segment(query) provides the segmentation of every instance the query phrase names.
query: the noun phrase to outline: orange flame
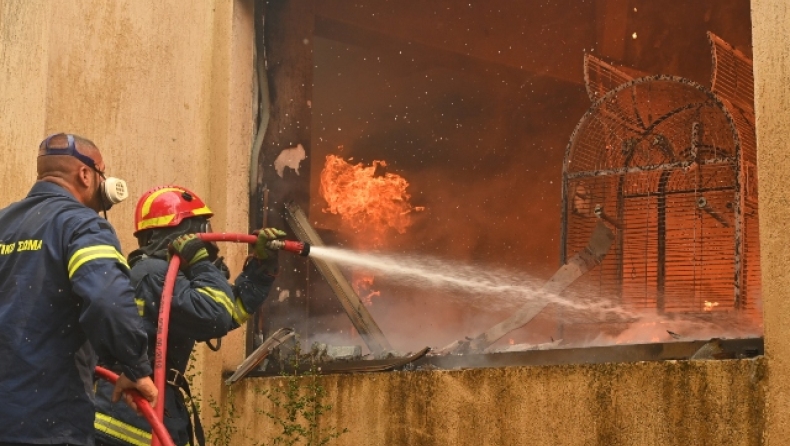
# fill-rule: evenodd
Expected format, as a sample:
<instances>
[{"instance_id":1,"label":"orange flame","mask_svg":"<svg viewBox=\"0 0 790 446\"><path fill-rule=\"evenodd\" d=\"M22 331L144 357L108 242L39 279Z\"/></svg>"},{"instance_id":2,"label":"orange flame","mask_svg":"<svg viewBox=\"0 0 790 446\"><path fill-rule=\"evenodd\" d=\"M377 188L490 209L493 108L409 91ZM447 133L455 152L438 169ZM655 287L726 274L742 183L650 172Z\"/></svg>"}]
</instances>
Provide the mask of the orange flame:
<instances>
[{"instance_id":1,"label":"orange flame","mask_svg":"<svg viewBox=\"0 0 790 446\"><path fill-rule=\"evenodd\" d=\"M373 161L371 166L366 167L361 163L354 165L335 155L328 155L320 179L320 193L329 205L322 211L340 215L344 223L357 232L364 230L374 246L379 246L383 243L387 230L393 229L402 235L411 224L411 212L424 210L420 207L413 207L409 202L411 196L405 191L409 185L405 178L392 173L376 176L375 173L378 168L387 166L386 161Z\"/></svg>"},{"instance_id":2,"label":"orange flame","mask_svg":"<svg viewBox=\"0 0 790 446\"><path fill-rule=\"evenodd\" d=\"M709 312L713 311L714 307L719 306L719 302L716 302L704 301L704 306L703 310L707 312Z\"/></svg>"},{"instance_id":3,"label":"orange flame","mask_svg":"<svg viewBox=\"0 0 790 446\"><path fill-rule=\"evenodd\" d=\"M380 291L373 290L374 276L370 274L355 271L352 275L352 286L354 290L360 298L365 306L371 306L373 302L373 297L382 295Z\"/></svg>"}]
</instances>

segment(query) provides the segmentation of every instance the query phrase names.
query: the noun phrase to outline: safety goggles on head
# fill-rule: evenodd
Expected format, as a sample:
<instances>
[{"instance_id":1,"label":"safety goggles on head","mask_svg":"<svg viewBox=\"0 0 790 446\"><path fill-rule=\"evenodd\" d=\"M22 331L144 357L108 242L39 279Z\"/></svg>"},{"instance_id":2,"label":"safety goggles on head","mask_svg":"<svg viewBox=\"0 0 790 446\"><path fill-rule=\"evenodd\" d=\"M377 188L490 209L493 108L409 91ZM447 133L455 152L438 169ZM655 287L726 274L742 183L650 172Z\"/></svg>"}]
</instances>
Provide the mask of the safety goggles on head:
<instances>
[{"instance_id":1,"label":"safety goggles on head","mask_svg":"<svg viewBox=\"0 0 790 446\"><path fill-rule=\"evenodd\" d=\"M110 209L113 205L117 204L128 198L128 187L124 180L114 177L106 177L104 171L98 169L95 162L92 158L81 153L77 150L74 136L70 134L61 133L48 136L41 144L39 148L39 156L56 155L65 155L74 157L99 174L103 181L101 187L102 202L105 212ZM63 148L58 148L50 147L50 143L53 138L66 135L67 143L67 147Z\"/></svg>"},{"instance_id":2,"label":"safety goggles on head","mask_svg":"<svg viewBox=\"0 0 790 446\"><path fill-rule=\"evenodd\" d=\"M76 148L74 135L59 133L59 134L49 135L41 144L39 148L39 156L54 155L68 155L76 158L99 174L103 180L105 178L104 172L98 169L93 159L79 152ZM56 148L50 147L50 143L53 138L66 135L68 146L64 148Z\"/></svg>"}]
</instances>

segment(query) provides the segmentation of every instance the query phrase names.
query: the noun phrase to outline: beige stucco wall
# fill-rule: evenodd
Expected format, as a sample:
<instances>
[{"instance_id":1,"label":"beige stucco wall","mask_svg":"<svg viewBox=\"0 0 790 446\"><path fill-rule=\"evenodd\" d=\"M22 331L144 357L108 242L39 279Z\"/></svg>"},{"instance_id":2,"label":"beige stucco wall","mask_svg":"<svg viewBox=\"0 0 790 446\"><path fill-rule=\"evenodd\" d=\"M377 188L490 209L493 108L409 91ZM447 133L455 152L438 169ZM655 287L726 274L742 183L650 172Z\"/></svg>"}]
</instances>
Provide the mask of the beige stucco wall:
<instances>
[{"instance_id":1,"label":"beige stucco wall","mask_svg":"<svg viewBox=\"0 0 790 446\"><path fill-rule=\"evenodd\" d=\"M133 213L137 199L146 189L163 184L180 184L196 191L214 211L213 228L230 232L247 232L249 154L252 140L252 78L254 34L251 0L211 0L189 3L174 0L158 2L86 0L1 0L0 5L0 138L2 187L0 191L0 207L24 197L35 179L35 155L39 143L47 134L61 131L76 133L92 139L104 153L108 174L128 180L131 198L109 212L109 219L119 234L125 253L134 248ZM221 365L228 369L243 360L243 329L224 339L221 353L208 355L197 366L208 394L219 389ZM224 247L230 268L238 271L247 249L238 245Z\"/></svg>"},{"instance_id":2,"label":"beige stucco wall","mask_svg":"<svg viewBox=\"0 0 790 446\"><path fill-rule=\"evenodd\" d=\"M318 380L329 392L323 403L334 405L324 419L323 428L349 429L333 444L363 446L396 445L619 445L694 446L759 444L763 428L763 390L765 365L763 360L676 361L574 366L523 367L458 371L402 372L327 376ZM270 439L279 433L265 416L253 414L252 408L276 414L269 399L252 389L267 390L285 384L285 378L244 380L238 384L236 407L246 407L245 416L238 421L239 432L233 444L256 444L252 439ZM311 388L308 380L302 388Z\"/></svg>"},{"instance_id":3,"label":"beige stucco wall","mask_svg":"<svg viewBox=\"0 0 790 446\"><path fill-rule=\"evenodd\" d=\"M753 0L754 46L760 177L762 253L767 358L759 361L676 362L332 376L320 378L329 391L328 401L335 405L322 423L351 430L335 444L373 445L388 444L620 444L624 445L695 444L760 444L764 425L771 445L782 445L790 435L790 326L786 317L790 310L784 291L790 288L790 275L785 273L790 243L790 191L785 185L790 166L786 140L790 139L790 33L790 8L785 0ZM132 248L132 214L136 197L152 185L180 182L204 196L216 213L215 228L246 232L248 158L252 132L252 0L209 0L186 5L182 1L140 2L133 0L0 0L0 176L0 207L23 196L35 179L35 147L46 134L57 131L75 132L93 139L103 150L111 174L128 179L133 198L110 212L126 251ZM272 434L267 418L254 415L254 408L266 408L267 401L251 389L282 384L280 379L254 379L241 382L236 390L239 432L234 444L254 444ZM241 330L225 340L221 355L204 355L197 367L205 398L220 397L220 369L235 366L243 355ZM231 267L237 269L243 253L241 247L229 248Z\"/></svg>"},{"instance_id":4,"label":"beige stucco wall","mask_svg":"<svg viewBox=\"0 0 790 446\"><path fill-rule=\"evenodd\" d=\"M180 184L189 187L206 199L216 215L213 221L218 229L247 231L247 180L252 132L252 1L205 1L185 8L182 2L18 0L0 1L0 64L0 129L0 143L3 148L2 172L6 188L0 189L0 205L22 198L35 178L35 149L46 134L58 131L76 132L95 141L102 151L110 174L127 179L132 196L109 214L126 250L133 248L133 212L137 197L153 185Z\"/></svg>"},{"instance_id":5,"label":"beige stucco wall","mask_svg":"<svg viewBox=\"0 0 790 446\"><path fill-rule=\"evenodd\" d=\"M767 438L769 445L785 445L790 437L790 317L790 300L787 295L790 288L790 248L790 191L788 177L790 170L790 4L785 0L752 0L752 8L756 111L760 200L760 227L765 336L769 375Z\"/></svg>"}]
</instances>

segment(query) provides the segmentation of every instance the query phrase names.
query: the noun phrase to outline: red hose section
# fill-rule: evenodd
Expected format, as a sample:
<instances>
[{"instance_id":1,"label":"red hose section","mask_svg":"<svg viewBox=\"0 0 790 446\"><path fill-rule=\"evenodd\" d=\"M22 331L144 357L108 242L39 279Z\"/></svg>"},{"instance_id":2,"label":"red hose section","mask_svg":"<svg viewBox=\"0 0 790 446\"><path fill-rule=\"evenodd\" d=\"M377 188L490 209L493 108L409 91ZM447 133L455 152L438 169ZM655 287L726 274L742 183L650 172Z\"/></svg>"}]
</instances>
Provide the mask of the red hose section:
<instances>
[{"instance_id":1,"label":"red hose section","mask_svg":"<svg viewBox=\"0 0 790 446\"><path fill-rule=\"evenodd\" d=\"M177 277L181 261L179 255L173 255L170 260L164 283L163 292L160 301L160 305L157 329L157 334L154 367L154 382L158 391L158 403L156 407L156 413L159 419L164 419L165 398L166 374L165 362L167 351L167 344L171 304L175 281ZM157 446L162 444L158 442L158 437L153 437L152 446Z\"/></svg>"},{"instance_id":2,"label":"red hose section","mask_svg":"<svg viewBox=\"0 0 790 446\"><path fill-rule=\"evenodd\" d=\"M200 233L196 235L202 240L209 242L217 242L221 241L226 242L235 242L253 244L258 240L256 235L233 233Z\"/></svg>"},{"instance_id":3,"label":"red hose section","mask_svg":"<svg viewBox=\"0 0 790 446\"><path fill-rule=\"evenodd\" d=\"M154 369L154 382L158 390L158 403L156 407L156 413L159 420L164 419L165 398L167 341L168 337L170 310L175 283L178 273L181 260L178 255L173 255L170 260L164 284L163 293L161 297L157 333ZM257 240L257 235L234 233L198 233L197 236L202 240L208 242L216 242L221 241L254 244ZM161 446L158 435L153 437L152 446Z\"/></svg>"},{"instance_id":4,"label":"red hose section","mask_svg":"<svg viewBox=\"0 0 790 446\"><path fill-rule=\"evenodd\" d=\"M128 391L131 395L139 410L150 424L154 433L156 438L162 439L161 442L164 446L175 446L175 445L164 425L156 415L146 399L136 391ZM104 367L96 366L95 371L96 375L115 384L119 376Z\"/></svg>"}]
</instances>

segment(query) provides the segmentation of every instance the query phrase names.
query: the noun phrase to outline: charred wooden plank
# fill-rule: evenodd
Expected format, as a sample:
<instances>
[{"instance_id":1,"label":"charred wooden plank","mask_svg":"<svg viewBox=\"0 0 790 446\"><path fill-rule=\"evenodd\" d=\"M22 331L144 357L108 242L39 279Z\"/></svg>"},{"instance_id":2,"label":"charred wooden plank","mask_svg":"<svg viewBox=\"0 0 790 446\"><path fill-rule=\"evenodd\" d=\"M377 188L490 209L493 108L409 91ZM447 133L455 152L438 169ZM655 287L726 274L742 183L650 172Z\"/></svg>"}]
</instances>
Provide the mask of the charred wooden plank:
<instances>
[{"instance_id":1,"label":"charred wooden plank","mask_svg":"<svg viewBox=\"0 0 790 446\"><path fill-rule=\"evenodd\" d=\"M230 385L243 378L249 374L253 370L277 347L281 344L294 336L294 331L289 328L282 328L276 332L265 341L237 367L236 371L225 381L225 385Z\"/></svg>"},{"instance_id":2,"label":"charred wooden plank","mask_svg":"<svg viewBox=\"0 0 790 446\"><path fill-rule=\"evenodd\" d=\"M317 269L325 279L339 300L354 326L372 353L379 353L385 350L391 350L391 346L386 337L379 327L345 277L336 265L330 262L312 257L310 257ZM301 241L306 242L313 246L324 246L324 242L310 224L306 216L298 204L292 202L285 205L287 222L295 234Z\"/></svg>"}]
</instances>

